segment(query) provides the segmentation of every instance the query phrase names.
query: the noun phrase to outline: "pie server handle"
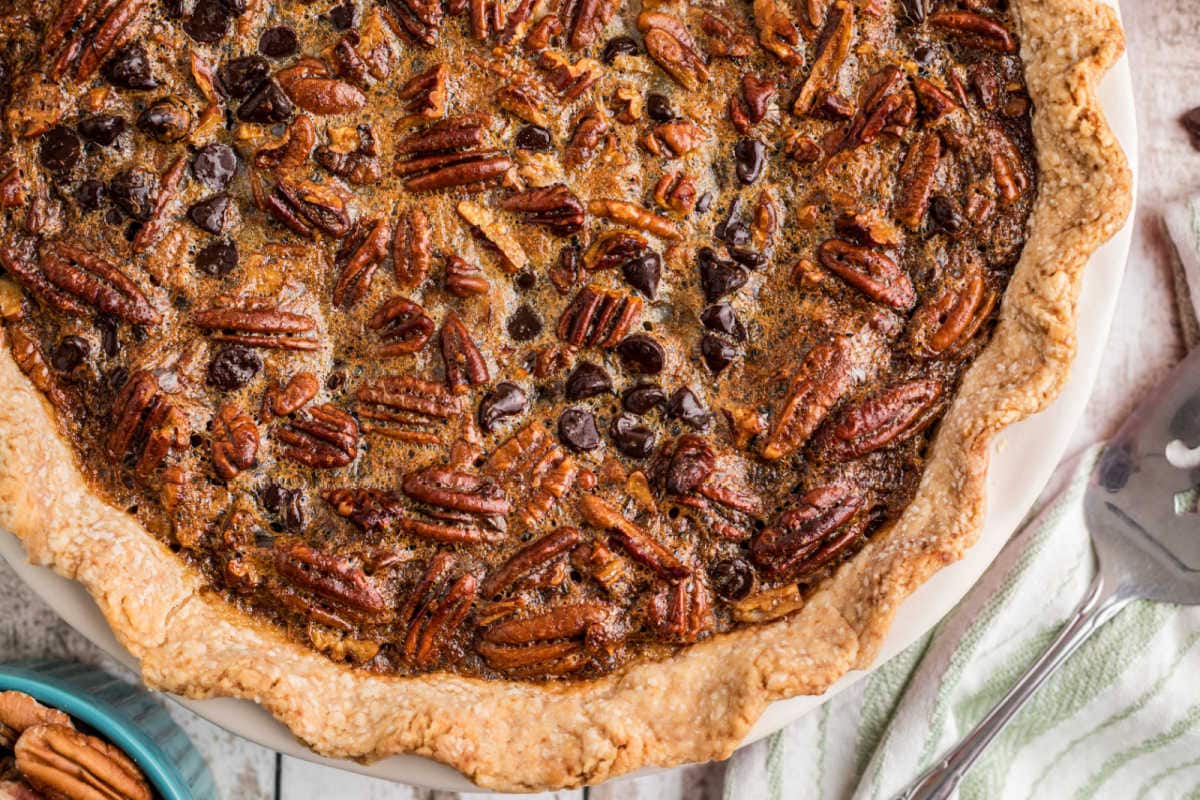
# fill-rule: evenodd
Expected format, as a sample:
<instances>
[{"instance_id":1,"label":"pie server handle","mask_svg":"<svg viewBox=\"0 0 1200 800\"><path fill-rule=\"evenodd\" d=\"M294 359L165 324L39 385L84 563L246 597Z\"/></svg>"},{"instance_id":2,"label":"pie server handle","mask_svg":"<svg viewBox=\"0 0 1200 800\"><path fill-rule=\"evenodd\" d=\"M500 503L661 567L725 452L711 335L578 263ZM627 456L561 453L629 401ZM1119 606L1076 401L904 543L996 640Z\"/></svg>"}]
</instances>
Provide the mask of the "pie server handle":
<instances>
[{"instance_id":1,"label":"pie server handle","mask_svg":"<svg viewBox=\"0 0 1200 800\"><path fill-rule=\"evenodd\" d=\"M952 748L941 756L933 765L895 796L892 800L945 800L953 795L961 779L999 733L1050 676L1076 649L1133 598L1122 592L1098 570L1084 598L1074 610L1053 642L988 714Z\"/></svg>"}]
</instances>

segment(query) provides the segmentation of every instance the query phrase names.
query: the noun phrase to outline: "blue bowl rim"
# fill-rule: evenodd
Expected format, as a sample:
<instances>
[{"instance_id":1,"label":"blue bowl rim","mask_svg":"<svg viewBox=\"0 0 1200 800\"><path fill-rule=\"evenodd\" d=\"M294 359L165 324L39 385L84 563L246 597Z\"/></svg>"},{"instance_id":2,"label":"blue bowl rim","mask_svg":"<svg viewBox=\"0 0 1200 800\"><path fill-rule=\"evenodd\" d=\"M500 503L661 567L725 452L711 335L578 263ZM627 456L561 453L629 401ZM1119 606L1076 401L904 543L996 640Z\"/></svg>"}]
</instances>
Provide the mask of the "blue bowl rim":
<instances>
[{"instance_id":1,"label":"blue bowl rim","mask_svg":"<svg viewBox=\"0 0 1200 800\"><path fill-rule=\"evenodd\" d=\"M163 750L126 715L107 701L86 696L66 681L50 676L40 675L28 667L15 664L0 664L0 691L15 690L27 694L46 705L56 708L96 730L107 740L119 748L137 764L163 800L192 800L193 794L187 783ZM136 687L130 686L130 691L140 691Z\"/></svg>"}]
</instances>

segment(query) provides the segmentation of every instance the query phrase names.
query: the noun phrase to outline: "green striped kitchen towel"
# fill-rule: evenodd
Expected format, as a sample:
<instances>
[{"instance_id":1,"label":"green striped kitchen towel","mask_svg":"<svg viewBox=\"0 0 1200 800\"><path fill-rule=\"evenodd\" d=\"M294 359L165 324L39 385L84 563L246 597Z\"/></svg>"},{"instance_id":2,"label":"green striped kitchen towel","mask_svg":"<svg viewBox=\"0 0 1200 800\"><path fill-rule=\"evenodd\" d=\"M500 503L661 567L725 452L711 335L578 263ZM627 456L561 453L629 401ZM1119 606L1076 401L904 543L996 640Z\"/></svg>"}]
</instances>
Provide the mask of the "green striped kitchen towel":
<instances>
[{"instance_id":1,"label":"green striped kitchen towel","mask_svg":"<svg viewBox=\"0 0 1200 800\"><path fill-rule=\"evenodd\" d=\"M1034 511L982 579L940 624L921 640L797 723L733 755L726 774L725 800L798 800L809 798L887 800L974 725L1046 647L1086 590L1095 568L1080 501L1098 447L1059 467L1055 498ZM962 800L1091 800L1095 798L1200 798L1200 610L1140 602L1129 606L1091 638L1048 682L998 737L959 787Z\"/></svg>"}]
</instances>

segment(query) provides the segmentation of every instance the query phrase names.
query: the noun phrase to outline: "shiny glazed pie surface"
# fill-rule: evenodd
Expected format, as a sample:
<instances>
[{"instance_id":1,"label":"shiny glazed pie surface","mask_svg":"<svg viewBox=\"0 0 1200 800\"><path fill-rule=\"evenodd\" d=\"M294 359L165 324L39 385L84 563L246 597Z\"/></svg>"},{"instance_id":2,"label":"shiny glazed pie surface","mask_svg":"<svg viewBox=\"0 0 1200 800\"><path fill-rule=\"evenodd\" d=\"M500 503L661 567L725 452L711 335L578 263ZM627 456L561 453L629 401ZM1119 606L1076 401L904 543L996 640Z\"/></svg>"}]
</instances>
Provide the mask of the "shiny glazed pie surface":
<instances>
[{"instance_id":1,"label":"shiny glazed pie surface","mask_svg":"<svg viewBox=\"0 0 1200 800\"><path fill-rule=\"evenodd\" d=\"M999 1L881 0L620 5L610 0L285 3L245 0L69 0L28 4L1 20L4 128L0 169L0 307L15 360L51 404L96 491L135 516L230 601L333 659L385 674L447 670L489 678L577 680L794 611L829 572L905 509L922 474L925 449L964 369L982 346L1020 248L1038 185L1015 23Z\"/></svg>"}]
</instances>

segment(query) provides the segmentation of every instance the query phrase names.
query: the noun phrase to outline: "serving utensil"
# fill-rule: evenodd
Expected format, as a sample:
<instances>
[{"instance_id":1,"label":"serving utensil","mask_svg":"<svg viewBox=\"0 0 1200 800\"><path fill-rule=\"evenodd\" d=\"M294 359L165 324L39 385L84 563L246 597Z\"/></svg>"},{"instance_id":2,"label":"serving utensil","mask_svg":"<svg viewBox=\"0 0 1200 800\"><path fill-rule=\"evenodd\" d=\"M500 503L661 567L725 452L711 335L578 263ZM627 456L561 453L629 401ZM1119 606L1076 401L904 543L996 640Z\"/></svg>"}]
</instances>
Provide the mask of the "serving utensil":
<instances>
[{"instance_id":1,"label":"serving utensil","mask_svg":"<svg viewBox=\"0 0 1200 800\"><path fill-rule=\"evenodd\" d=\"M1085 595L1050 646L987 715L963 739L896 796L893 800L944 800L952 795L961 779L997 735L1041 685L1086 640L1133 599L1142 599L1184 605L1200 604L1200 466L1200 351L1198 347L1141 403L1104 450L1092 472L1084 498L1085 521L1097 559L1097 572Z\"/></svg>"}]
</instances>

